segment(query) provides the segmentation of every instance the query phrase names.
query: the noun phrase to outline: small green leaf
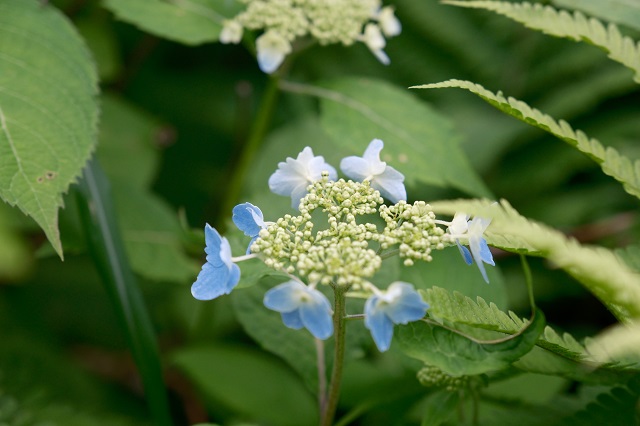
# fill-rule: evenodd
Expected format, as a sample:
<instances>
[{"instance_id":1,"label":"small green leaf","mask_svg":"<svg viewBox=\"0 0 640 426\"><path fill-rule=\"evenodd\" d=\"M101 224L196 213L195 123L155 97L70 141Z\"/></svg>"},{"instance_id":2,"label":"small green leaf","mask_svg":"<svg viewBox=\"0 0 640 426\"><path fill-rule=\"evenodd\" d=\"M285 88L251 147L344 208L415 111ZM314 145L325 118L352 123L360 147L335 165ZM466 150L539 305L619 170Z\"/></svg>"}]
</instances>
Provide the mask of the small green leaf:
<instances>
[{"instance_id":1,"label":"small green leaf","mask_svg":"<svg viewBox=\"0 0 640 426\"><path fill-rule=\"evenodd\" d=\"M198 387L211 407L221 404L262 424L270 424L286 426L301 426L317 424L318 414L315 400L296 376L276 359L265 354L238 346L225 346L218 344L214 346L184 349L174 354L173 358L175 363Z\"/></svg>"},{"instance_id":2,"label":"small green leaf","mask_svg":"<svg viewBox=\"0 0 640 426\"><path fill-rule=\"evenodd\" d=\"M581 10L593 16L609 21L624 25L640 31L640 3L634 0L552 0L558 6L576 10Z\"/></svg>"},{"instance_id":3,"label":"small green leaf","mask_svg":"<svg viewBox=\"0 0 640 426\"><path fill-rule=\"evenodd\" d=\"M240 4L234 0L104 0L104 6L115 14L117 18L137 26L143 30L158 36L189 45L195 45L207 42L217 41L222 27L223 20L234 16L239 9Z\"/></svg>"},{"instance_id":4,"label":"small green leaf","mask_svg":"<svg viewBox=\"0 0 640 426\"><path fill-rule=\"evenodd\" d=\"M351 155L361 155L373 138L384 140L385 146L381 154L382 159L405 175L406 183L410 185L425 183L441 187L453 187L470 194L489 196L490 192L472 168L459 146L460 136L455 130L452 123L426 103L422 102L406 91L383 81L351 77L322 82L322 87L305 85L288 82L280 82L284 90L318 97L321 101L321 124L335 144L348 149Z\"/></svg>"},{"instance_id":5,"label":"small green leaf","mask_svg":"<svg viewBox=\"0 0 640 426\"><path fill-rule=\"evenodd\" d=\"M11 205L17 206L39 224L59 256L63 256L58 227L58 210L62 205L62 195L77 178L94 148L96 141L96 125L98 116L96 71L87 49L75 29L63 15L53 7L34 0L2 0L0 6L0 110L0 198Z\"/></svg>"},{"instance_id":6,"label":"small green leaf","mask_svg":"<svg viewBox=\"0 0 640 426\"><path fill-rule=\"evenodd\" d=\"M400 326L398 332L398 339L401 348L407 355L439 368L450 375L475 375L506 368L530 351L543 331L545 324L544 315L537 309L531 322L519 333L515 335L489 342L472 340L452 330L439 325L422 321L410 323L404 326Z\"/></svg>"}]
</instances>

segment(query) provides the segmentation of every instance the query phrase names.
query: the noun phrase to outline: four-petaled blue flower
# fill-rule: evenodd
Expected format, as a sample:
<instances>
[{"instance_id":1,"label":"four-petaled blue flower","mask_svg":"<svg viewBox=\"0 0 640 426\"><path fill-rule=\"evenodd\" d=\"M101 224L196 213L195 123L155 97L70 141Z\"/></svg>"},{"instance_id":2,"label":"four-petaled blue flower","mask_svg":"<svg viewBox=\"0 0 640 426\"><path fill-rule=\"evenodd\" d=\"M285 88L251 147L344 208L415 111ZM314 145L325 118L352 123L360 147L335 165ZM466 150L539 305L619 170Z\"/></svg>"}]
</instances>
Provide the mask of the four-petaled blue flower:
<instances>
[{"instance_id":1,"label":"four-petaled blue flower","mask_svg":"<svg viewBox=\"0 0 640 426\"><path fill-rule=\"evenodd\" d=\"M381 352L386 351L389 347L392 339L394 324L406 324L409 322L418 320L424 317L429 306L414 289L411 284L404 282L394 282L388 288L386 292L374 295L367 299L365 306L365 325L370 331L375 343Z\"/></svg>"},{"instance_id":2,"label":"four-petaled blue flower","mask_svg":"<svg viewBox=\"0 0 640 426\"><path fill-rule=\"evenodd\" d=\"M328 172L330 180L337 180L337 172L332 166L325 162L323 156L314 156L312 149L306 146L298 155L296 159L288 157L285 162L279 162L277 171L273 173L269 179L268 184L271 191L279 195L290 196L292 200L292 207L298 209L300 201L307 193L307 187L312 183L320 179L324 171Z\"/></svg>"},{"instance_id":3,"label":"four-petaled blue flower","mask_svg":"<svg viewBox=\"0 0 640 426\"><path fill-rule=\"evenodd\" d=\"M466 263L470 265L475 261L486 283L490 283L483 263L486 263L495 266L492 254L485 239L483 237L484 232L491 222L491 219L476 217L472 220L468 220L468 216L464 213L456 213L448 230L456 240L459 249ZM467 239L469 249L463 246L458 239Z\"/></svg>"},{"instance_id":4,"label":"four-petaled blue flower","mask_svg":"<svg viewBox=\"0 0 640 426\"><path fill-rule=\"evenodd\" d=\"M206 245L205 252L207 253L206 262L203 267L191 289L192 295L199 300L210 300L225 294L229 294L239 281L240 275L240 269L232 260L231 248L227 239L223 237L213 228L206 223L205 230L205 237Z\"/></svg>"},{"instance_id":5,"label":"four-petaled blue flower","mask_svg":"<svg viewBox=\"0 0 640 426\"><path fill-rule=\"evenodd\" d=\"M382 140L377 139L373 139L365 151L363 157L351 156L344 158L341 162L340 167L344 174L350 178L359 181L369 180L373 188L379 191L382 196L394 203L407 199L406 190L404 184L404 175L380 160L380 153L384 145Z\"/></svg>"},{"instance_id":6,"label":"four-petaled blue flower","mask_svg":"<svg viewBox=\"0 0 640 426\"><path fill-rule=\"evenodd\" d=\"M251 251L251 246L258 237L260 230L266 228L266 223L265 225L263 214L259 208L247 202L234 206L232 213L232 219L234 223L246 236L251 237L246 253L248 255Z\"/></svg>"},{"instance_id":7,"label":"four-petaled blue flower","mask_svg":"<svg viewBox=\"0 0 640 426\"><path fill-rule=\"evenodd\" d=\"M320 291L306 286L298 281L291 280L275 287L267 291L264 297L264 305L268 308L281 313L282 319L286 326L293 329L300 329L304 327L311 332L312 335L319 339L325 340L333 334L332 309L329 301Z\"/></svg>"}]
</instances>

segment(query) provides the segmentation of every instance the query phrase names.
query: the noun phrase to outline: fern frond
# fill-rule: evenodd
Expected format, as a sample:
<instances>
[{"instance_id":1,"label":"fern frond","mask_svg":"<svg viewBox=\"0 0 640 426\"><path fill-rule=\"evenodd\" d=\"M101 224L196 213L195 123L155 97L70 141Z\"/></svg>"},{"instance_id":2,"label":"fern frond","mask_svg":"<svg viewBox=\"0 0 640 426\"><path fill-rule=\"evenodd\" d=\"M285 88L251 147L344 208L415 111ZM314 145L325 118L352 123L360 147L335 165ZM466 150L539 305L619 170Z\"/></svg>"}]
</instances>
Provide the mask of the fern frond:
<instances>
[{"instance_id":1,"label":"fern frond","mask_svg":"<svg viewBox=\"0 0 640 426\"><path fill-rule=\"evenodd\" d=\"M606 305L621 319L640 318L640 275L631 269L613 252L601 247L585 246L559 232L539 223L529 220L522 216L504 200L499 205L487 200L455 200L434 202L430 205L436 213L452 215L459 211L472 215L493 219L485 235L489 244L511 251L546 257L558 267L564 270L580 282Z\"/></svg>"},{"instance_id":2,"label":"fern frond","mask_svg":"<svg viewBox=\"0 0 640 426\"><path fill-rule=\"evenodd\" d=\"M600 165L604 173L612 177L623 184L625 190L630 194L640 198L640 161L632 161L610 146L606 148L597 140L589 137L580 130L575 131L568 123L562 120L557 121L549 115L545 114L521 101L511 97L506 98L499 92L495 94L478 84L468 81L452 79L444 82L410 87L422 89L447 88L453 87L465 89L473 93L500 110L526 123L539 128L553 135L569 144L588 156Z\"/></svg>"},{"instance_id":3,"label":"fern frond","mask_svg":"<svg viewBox=\"0 0 640 426\"><path fill-rule=\"evenodd\" d=\"M462 1L450 0L442 3L463 7L489 10L508 17L528 27L556 37L567 38L577 41L585 41L608 51L609 57L629 68L635 73L634 80L640 84L640 43L636 42L630 38L621 34L617 26L613 24L606 25L595 18L589 18L577 11L573 13L547 6L525 2L521 3L512 3L497 1Z\"/></svg>"},{"instance_id":4,"label":"fern frond","mask_svg":"<svg viewBox=\"0 0 640 426\"><path fill-rule=\"evenodd\" d=\"M430 316L459 324L463 324L479 328L510 334L516 334L529 323L511 311L507 313L503 312L493 303L488 303L482 298L477 296L476 301L458 292L451 293L445 289L437 287L422 291L423 297L431 306L429 312ZM536 344L566 358L577 361L586 360L588 355L584 347L568 334L561 336L548 325Z\"/></svg>"}]
</instances>

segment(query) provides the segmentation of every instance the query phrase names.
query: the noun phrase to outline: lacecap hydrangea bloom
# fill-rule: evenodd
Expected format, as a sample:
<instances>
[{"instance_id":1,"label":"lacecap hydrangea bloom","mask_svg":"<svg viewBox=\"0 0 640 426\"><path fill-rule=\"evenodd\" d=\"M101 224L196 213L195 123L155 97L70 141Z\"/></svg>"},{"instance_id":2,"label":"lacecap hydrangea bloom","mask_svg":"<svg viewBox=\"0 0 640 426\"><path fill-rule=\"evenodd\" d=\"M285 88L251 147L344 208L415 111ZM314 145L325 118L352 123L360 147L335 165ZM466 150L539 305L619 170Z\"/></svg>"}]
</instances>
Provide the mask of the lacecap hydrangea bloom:
<instances>
[{"instance_id":1,"label":"lacecap hydrangea bloom","mask_svg":"<svg viewBox=\"0 0 640 426\"><path fill-rule=\"evenodd\" d=\"M266 73L272 73L277 70L284 60L293 50L294 41L304 37L312 39L323 45L339 43L346 46L359 42L364 43L382 64L388 64L390 60L384 51L386 39L401 34L401 24L395 15L393 7L387 6L383 7L380 0L240 0L247 7L232 19L225 20L219 38L222 43L240 43L245 30L261 31L256 40L257 59L260 69Z\"/></svg>"},{"instance_id":2,"label":"lacecap hydrangea bloom","mask_svg":"<svg viewBox=\"0 0 640 426\"><path fill-rule=\"evenodd\" d=\"M466 262L476 260L483 277L488 280L483 263L494 264L483 234L490 221L480 218L469 219L465 214L457 214L451 222L439 219L424 200L408 204L403 174L379 159L384 143L374 138L361 156L348 156L341 161L340 167L349 180L338 178L336 170L307 146L296 158L287 158L269 178L269 188L276 194L291 197L294 213L285 215L272 222L265 222L262 210L250 203L243 203L233 208L233 222L250 240L246 255L232 258L228 241L209 226L205 227L207 261L192 288L193 295L199 299L208 300L228 293L237 285L240 275L236 262L256 257L290 279L266 292L263 302L267 308L280 313L284 325L295 330L306 328L316 339L325 340L333 334L335 316L343 313L335 311L325 293L332 292L349 297L366 298L363 315L364 323L379 351L389 350L395 326L424 318L429 307L411 283L395 282L379 289L371 280L384 264L382 260L396 254L404 259L404 265L410 266L416 261L432 262L431 252L455 245L460 249ZM377 225L370 220L371 215L378 215L384 225ZM318 222L320 215L326 218L325 225Z\"/></svg>"}]
</instances>

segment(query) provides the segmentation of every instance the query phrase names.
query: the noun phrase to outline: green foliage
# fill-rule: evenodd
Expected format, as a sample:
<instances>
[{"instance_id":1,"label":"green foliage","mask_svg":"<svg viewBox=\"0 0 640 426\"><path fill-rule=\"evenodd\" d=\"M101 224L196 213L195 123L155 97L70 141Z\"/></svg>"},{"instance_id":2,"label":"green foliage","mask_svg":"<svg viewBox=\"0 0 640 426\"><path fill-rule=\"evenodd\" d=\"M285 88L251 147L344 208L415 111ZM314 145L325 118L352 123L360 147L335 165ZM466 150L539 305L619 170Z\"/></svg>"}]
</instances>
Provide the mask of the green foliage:
<instances>
[{"instance_id":1,"label":"green foliage","mask_svg":"<svg viewBox=\"0 0 640 426\"><path fill-rule=\"evenodd\" d=\"M228 16L232 16L237 9L238 5L235 0L231 1L221 0L174 0L170 1L154 0L104 0L104 6L115 14L118 19L131 23L152 34L189 45L194 45L218 40L223 20Z\"/></svg>"},{"instance_id":2,"label":"green foliage","mask_svg":"<svg viewBox=\"0 0 640 426\"><path fill-rule=\"evenodd\" d=\"M214 409L221 405L235 410L256 421L282 425L316 425L318 414L314 399L299 379L275 359L264 354L240 347L217 345L185 349L175 352L172 359L178 367L183 370L204 395L210 408ZM286 400L287 410L276 409Z\"/></svg>"},{"instance_id":3,"label":"green foliage","mask_svg":"<svg viewBox=\"0 0 640 426\"><path fill-rule=\"evenodd\" d=\"M506 99L501 93L495 94L472 82L456 80L451 80L441 83L421 85L412 87L426 89L437 88L456 87L468 90L502 111L527 123L546 131L573 146L581 152L586 154L600 165L605 173L613 177L624 185L625 190L640 199L640 160L633 161L622 155L615 149L611 147L605 147L597 140L589 137L581 131L574 131L568 123L562 120L557 121L523 102L510 97Z\"/></svg>"},{"instance_id":4,"label":"green foliage","mask_svg":"<svg viewBox=\"0 0 640 426\"><path fill-rule=\"evenodd\" d=\"M627 0L553 0L553 2L559 6L575 10L581 10L593 16L609 21L624 25L640 31L640 5L636 2L631 2Z\"/></svg>"},{"instance_id":5,"label":"green foliage","mask_svg":"<svg viewBox=\"0 0 640 426\"><path fill-rule=\"evenodd\" d=\"M58 226L58 211L62 204L62 195L77 178L95 146L98 113L96 71L89 53L74 27L63 15L51 6L42 6L37 0L3 0L0 4L0 102L0 196L5 202L18 207L39 224L59 256L63 257Z\"/></svg>"},{"instance_id":6,"label":"green foliage","mask_svg":"<svg viewBox=\"0 0 640 426\"><path fill-rule=\"evenodd\" d=\"M578 41L584 40L608 51L609 57L631 69L635 74L634 80L640 84L640 44L628 37L622 35L616 25L610 24L606 27L603 23L594 18L588 18L579 12L569 13L565 11L559 11L551 7L538 4L522 3L513 3L493 1L448 1L444 3L458 6L491 10L522 23L529 27L557 37L569 38Z\"/></svg>"},{"instance_id":7,"label":"green foliage","mask_svg":"<svg viewBox=\"0 0 640 426\"><path fill-rule=\"evenodd\" d=\"M541 224L528 220L522 216L504 200L498 205L486 200L441 201L432 203L433 210L439 213L452 215L456 212L463 211L469 214L493 219L491 225L487 232L487 240L492 244L506 250L545 257L574 277L598 297L621 318L637 318L640 314L640 286L638 275L628 267L614 252L601 247L592 247L584 246L560 233Z\"/></svg>"}]
</instances>

